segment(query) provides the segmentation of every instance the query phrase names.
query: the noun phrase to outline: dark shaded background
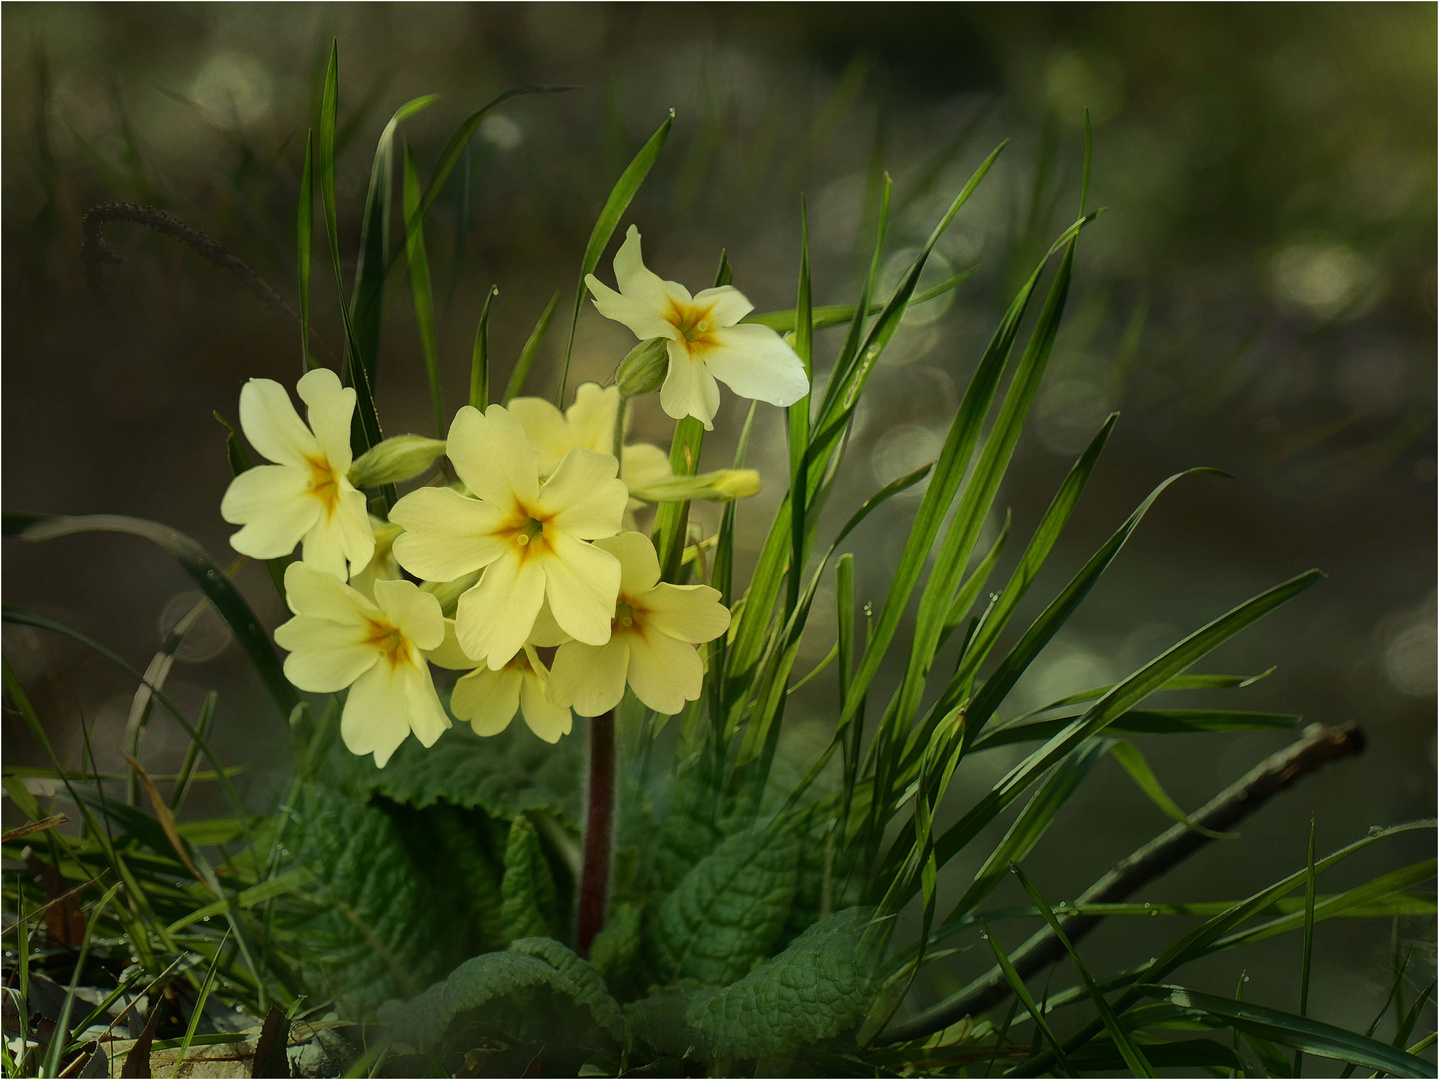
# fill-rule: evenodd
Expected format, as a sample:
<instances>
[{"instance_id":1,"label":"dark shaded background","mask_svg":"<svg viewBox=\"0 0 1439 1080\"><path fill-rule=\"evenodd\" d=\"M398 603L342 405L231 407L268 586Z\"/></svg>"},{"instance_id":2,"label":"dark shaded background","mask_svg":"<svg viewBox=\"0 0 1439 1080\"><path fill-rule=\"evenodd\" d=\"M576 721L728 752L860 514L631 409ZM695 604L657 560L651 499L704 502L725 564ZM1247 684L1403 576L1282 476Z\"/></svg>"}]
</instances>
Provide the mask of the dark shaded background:
<instances>
[{"instance_id":1,"label":"dark shaded background","mask_svg":"<svg viewBox=\"0 0 1439 1080\"><path fill-rule=\"evenodd\" d=\"M3 10L4 507L14 510L127 513L171 523L225 558L229 531L217 511L229 474L214 408L233 417L243 379L299 375L298 332L189 250L133 226L113 225L104 302L89 294L78 257L83 210L116 199L155 204L227 244L288 298L295 296L294 211L304 140L331 34L341 55L340 248L353 261L370 156L381 126L401 101L431 91L444 99L403 126L426 173L457 122L500 91L524 81L584 86L569 95L517 99L486 123L427 226L450 411L460 403L480 300L495 282L492 351L501 378L554 288L567 306L584 240L613 177L671 107L678 115L669 146L631 210L652 268L700 288L727 247L739 286L763 309L793 305L800 191L809 199L817 303L849 301L866 248L880 166L896 180L889 283L982 156L1004 137L1012 143L941 245L932 277L978 263L981 271L953 297L911 317L873 379L835 521L878 485L934 457L969 373L1017 279L1076 211L1083 107L1094 114L1093 204L1110 211L1084 234L1065 329L1002 498L1024 538L1070 463L1111 408L1124 412L1105 459L1026 610L1032 615L1159 479L1191 464L1215 465L1236 477L1187 479L1158 505L1114 568L1015 694L1004 715L1121 674L1248 595L1315 565L1330 579L1222 650L1204 669L1276 674L1224 703L1364 724L1370 752L1311 780L1150 890L1148 900L1231 898L1302 866L1310 815L1323 852L1384 823L1430 814L1435 800L1435 12L1431 5L249 5L8 5ZM5 598L79 626L142 667L194 595L173 563L137 539L87 537L5 547ZM101 661L53 637L6 627L4 651L70 759L79 762L81 717L91 722L101 766L112 768L134 688ZM251 762L248 795L261 806L282 780L288 740L239 652L216 622L189 639L169 685L185 707L220 689L218 741L228 758ZM1050 898L1067 897L1166 823L1112 764L1103 764L1029 862ZM1311 1014L1362 1029L1388 989L1391 925L1382 921L1320 926ZM1177 801L1192 808L1288 739L1254 735L1140 740ZM391 281L377 399L388 432L429 431L429 410L407 284ZM1228 992L1248 964L1251 997L1296 1006L1300 942L1293 935L1201 967L1191 976ZM879 600L902 545L912 501L854 536L862 596ZM740 514L750 560L779 497L783 436L778 413L762 409L753 445L769 488ZM1091 938L1095 969L1143 960L1175 927L1112 923ZM579 377L604 378L627 346L625 330L586 311L575 355ZM1417 833L1334 873L1325 890L1422 856L1432 840ZM791 714L797 746L824 736L835 692L826 676ZM1423 986L1433 968L1433 921L1409 918L1397 934L1420 945L1411 981ZM239 580L268 626L283 616L263 570L247 566ZM314 308L322 339L338 341L335 294L317 257ZM705 453L723 465L743 414L731 396ZM156 768L172 768L184 737L160 721L145 752ZM969 940L919 1002L987 963ZM802 665L823 656L834 621L832 596L822 599ZM955 808L1010 764L1000 758L960 776ZM533 389L551 392L563 333L551 333ZM29 760L35 749L6 715L6 760ZM642 435L668 438L654 401L637 418Z\"/></svg>"}]
</instances>

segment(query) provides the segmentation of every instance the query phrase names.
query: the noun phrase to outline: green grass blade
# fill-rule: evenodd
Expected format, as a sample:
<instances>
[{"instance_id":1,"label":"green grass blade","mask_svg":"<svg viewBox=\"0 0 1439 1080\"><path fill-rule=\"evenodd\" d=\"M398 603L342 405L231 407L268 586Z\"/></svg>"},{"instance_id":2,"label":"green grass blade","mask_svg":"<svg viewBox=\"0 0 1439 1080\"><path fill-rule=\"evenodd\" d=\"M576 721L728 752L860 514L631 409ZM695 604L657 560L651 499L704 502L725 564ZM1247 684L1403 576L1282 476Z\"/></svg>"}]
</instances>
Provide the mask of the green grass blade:
<instances>
[{"instance_id":1,"label":"green grass blade","mask_svg":"<svg viewBox=\"0 0 1439 1080\"><path fill-rule=\"evenodd\" d=\"M553 86L533 84L526 84L506 91L466 118L452 135L441 154L419 206L418 212L421 219L425 217L438 197L446 181L457 164L461 161L470 142L488 113L504 102L519 96L565 92L578 88L569 86Z\"/></svg>"},{"instance_id":2,"label":"green grass blade","mask_svg":"<svg viewBox=\"0 0 1439 1080\"><path fill-rule=\"evenodd\" d=\"M1166 734L1265 730L1269 731L1292 730L1302 719L1301 715L1232 710L1149 709L1128 711L1111 725L1110 731L1116 733ZM971 752L1027 741L1046 740L1061 730L1083 710L1067 709L1064 715L1030 723L1011 723L991 731L971 747Z\"/></svg>"},{"instance_id":3,"label":"green grass blade","mask_svg":"<svg viewBox=\"0 0 1439 1080\"><path fill-rule=\"evenodd\" d=\"M1144 985L1135 989L1144 994L1221 1021L1244 1033L1315 1055L1388 1073L1395 1076L1419 1078L1433 1075L1433 1066L1419 1058L1373 1039L1327 1024L1251 1003L1168 985Z\"/></svg>"},{"instance_id":4,"label":"green grass blade","mask_svg":"<svg viewBox=\"0 0 1439 1080\"><path fill-rule=\"evenodd\" d=\"M356 457L379 443L383 437L374 403L372 386L357 343L349 305L343 299L346 293L339 247L336 202L336 122L338 106L338 57L337 40L332 40L322 93L318 155L320 189L331 263L335 278L345 339L344 381L355 387L357 396L355 429L351 437Z\"/></svg>"},{"instance_id":5,"label":"green grass blade","mask_svg":"<svg viewBox=\"0 0 1439 1080\"><path fill-rule=\"evenodd\" d=\"M472 354L472 361L469 391L469 405L483 412L489 405L489 393L488 327L492 300L498 293L498 289L492 286L486 297L477 327ZM554 301L546 309L546 315L553 314Z\"/></svg>"},{"instance_id":6,"label":"green grass blade","mask_svg":"<svg viewBox=\"0 0 1439 1080\"><path fill-rule=\"evenodd\" d=\"M985 861L951 915L970 912L1003 881L1011 866L1026 857L1043 836L1063 806L1108 750L1108 740L1099 739L1082 746L1062 762L1038 789L1002 839Z\"/></svg>"},{"instance_id":7,"label":"green grass blade","mask_svg":"<svg viewBox=\"0 0 1439 1080\"><path fill-rule=\"evenodd\" d=\"M1071 469L1046 511L1030 542L1000 596L964 652L959 679L966 682L984 661L1049 555L1072 514L1092 474L1118 416L1115 412L1109 416ZM956 622L952 611L945 621L949 626Z\"/></svg>"},{"instance_id":8,"label":"green grass blade","mask_svg":"<svg viewBox=\"0 0 1439 1080\"><path fill-rule=\"evenodd\" d=\"M1090 975L1053 911L1034 883L1019 867L1015 866L1013 870L1051 930L1068 952L1083 983L1105 1027L1132 1074L1139 1077L1154 1077L1153 1068L1129 1033L1120 1023L1111 1006Z\"/></svg>"},{"instance_id":9,"label":"green grass blade","mask_svg":"<svg viewBox=\"0 0 1439 1080\"><path fill-rule=\"evenodd\" d=\"M556 402L562 409L579 315L587 292L584 278L594 271L621 218L657 159L673 124L674 116L672 112L630 162L610 192L592 231L583 256L577 284L572 320L562 366Z\"/></svg>"},{"instance_id":10,"label":"green grass blade","mask_svg":"<svg viewBox=\"0 0 1439 1080\"><path fill-rule=\"evenodd\" d=\"M1396 1049L1402 1047L1404 1043L1408 1041L1417 1022L1435 991L1436 983L1432 980L1428 987L1424 989L1399 1024L1392 1045Z\"/></svg>"},{"instance_id":11,"label":"green grass blade","mask_svg":"<svg viewBox=\"0 0 1439 1080\"><path fill-rule=\"evenodd\" d=\"M228 931L215 954L200 987L185 1034L180 1044L175 1060L174 1076L179 1077L189 1049L194 1039L207 1002L214 985L216 975L224 948L229 936Z\"/></svg>"},{"instance_id":12,"label":"green grass blade","mask_svg":"<svg viewBox=\"0 0 1439 1080\"><path fill-rule=\"evenodd\" d=\"M1040 1006L1036 1004L1031 994L991 930L986 925L981 934L988 940L997 961L1017 999L1025 1006L1036 1026L1036 1030L1051 1046L1063 1073L1072 1076L1074 1072L1068 1061L1063 1043L1055 1036Z\"/></svg>"},{"instance_id":13,"label":"green grass blade","mask_svg":"<svg viewBox=\"0 0 1439 1080\"><path fill-rule=\"evenodd\" d=\"M1305 885L1304 928L1299 1001L1299 1017L1307 1017L1312 963L1315 897L1315 821L1312 816L1307 846L1307 861ZM1303 1048L1296 1048L1294 1062L1294 1077L1302 1076Z\"/></svg>"},{"instance_id":14,"label":"green grass blade","mask_svg":"<svg viewBox=\"0 0 1439 1080\"><path fill-rule=\"evenodd\" d=\"M40 1075L53 1077L60 1076L59 1066L61 1057L70 1042L70 1020L76 995L100 916L121 888L123 883L112 885L96 904L87 926L73 973L46 1055L44 1070Z\"/></svg>"},{"instance_id":15,"label":"green grass blade","mask_svg":"<svg viewBox=\"0 0 1439 1080\"><path fill-rule=\"evenodd\" d=\"M423 221L418 211L421 196L416 165L408 140L402 140L403 156L402 203L406 228L405 247L416 319L430 392L436 438L444 439L446 432L435 328L434 305L429 266L423 230Z\"/></svg>"},{"instance_id":16,"label":"green grass blade","mask_svg":"<svg viewBox=\"0 0 1439 1080\"><path fill-rule=\"evenodd\" d=\"M310 310L310 285L312 262L313 232L313 177L314 135L311 129L307 135L297 214L297 255L299 290L299 311L301 327L302 371L307 371L317 366L310 353L309 338Z\"/></svg>"},{"instance_id":17,"label":"green grass blade","mask_svg":"<svg viewBox=\"0 0 1439 1080\"><path fill-rule=\"evenodd\" d=\"M806 517L808 483L807 460L813 380L812 346L813 334L809 236L806 207L802 196L800 209L801 227L801 257L796 303L796 314L793 346L803 365L806 376L810 381L811 392L787 408L791 526L791 547L786 606L786 613L793 612L798 602L801 577L805 561Z\"/></svg>"},{"instance_id":18,"label":"green grass blade","mask_svg":"<svg viewBox=\"0 0 1439 1080\"><path fill-rule=\"evenodd\" d=\"M557 290L551 297L521 351L520 355L508 381L500 403L505 406L512 399L520 394L529 372L535 361L560 299L560 294Z\"/></svg>"},{"instance_id":19,"label":"green grass blade","mask_svg":"<svg viewBox=\"0 0 1439 1080\"><path fill-rule=\"evenodd\" d=\"M380 337L384 305L384 293L389 267L390 227L394 166L394 138L400 123L432 104L439 95L426 95L407 102L398 108L381 132L373 159L361 226L360 245L354 288L350 303L350 316L356 345L372 391L376 383Z\"/></svg>"},{"instance_id":20,"label":"green grass blade","mask_svg":"<svg viewBox=\"0 0 1439 1080\"><path fill-rule=\"evenodd\" d=\"M941 639L942 644L969 612L983 590L995 566L1007 543L1011 525L1010 515L1006 513L1005 522L991 547L956 593L945 620L944 634Z\"/></svg>"},{"instance_id":21,"label":"green grass blade","mask_svg":"<svg viewBox=\"0 0 1439 1080\"><path fill-rule=\"evenodd\" d=\"M922 500L874 630L865 647L841 712L841 723L851 714L875 677L900 624L906 606L929 557L930 550L967 469L985 419L988 414L1011 349L1042 267L1042 263L1012 302L983 355L948 432L932 478Z\"/></svg>"},{"instance_id":22,"label":"green grass blade","mask_svg":"<svg viewBox=\"0 0 1439 1080\"><path fill-rule=\"evenodd\" d=\"M998 782L978 803L941 837L936 846L942 863L948 861L1045 771L1087 739L1100 733L1116 718L1242 630L1323 579L1321 573L1312 570L1276 586L1243 603L1193 633L1114 687L1107 695Z\"/></svg>"},{"instance_id":23,"label":"green grass blade","mask_svg":"<svg viewBox=\"0 0 1439 1080\"><path fill-rule=\"evenodd\" d=\"M1219 832L1205 828L1197 823L1178 806L1165 790L1140 750L1132 743L1125 740L1116 740L1111 751L1112 755L1140 789L1162 813L1191 830L1212 839L1234 839L1237 834Z\"/></svg>"},{"instance_id":24,"label":"green grass blade","mask_svg":"<svg viewBox=\"0 0 1439 1080\"><path fill-rule=\"evenodd\" d=\"M1112 563L1159 496L1172 484L1184 476L1214 470L1198 469L1175 474L1157 486L1044 610L986 680L969 708L970 725L968 738L971 742L977 738L996 709L1053 636L1068 619ZM959 685L953 682L941 698L941 705L947 705L956 695Z\"/></svg>"},{"instance_id":25,"label":"green grass blade","mask_svg":"<svg viewBox=\"0 0 1439 1080\"><path fill-rule=\"evenodd\" d=\"M852 305L825 305L812 308L812 324L814 331L852 323L855 317L856 307ZM782 334L794 333L796 329L796 309L785 309L747 315L741 322L764 325ZM963 271L928 289L915 295L908 304L912 308L948 293L973 276L980 269L978 265ZM866 315L876 315L883 311L885 305L881 303L870 303Z\"/></svg>"},{"instance_id":26,"label":"green grass blade","mask_svg":"<svg viewBox=\"0 0 1439 1080\"><path fill-rule=\"evenodd\" d=\"M113 515L57 516L5 513L3 521L3 536L37 542L88 532L114 532L140 537L158 546L173 558L208 597L227 624L263 681L283 717L287 720L299 701L298 695L285 677L273 645L248 604L235 586L194 540L166 526L136 518Z\"/></svg>"},{"instance_id":27,"label":"green grass blade","mask_svg":"<svg viewBox=\"0 0 1439 1080\"><path fill-rule=\"evenodd\" d=\"M686 501L661 503L656 510L653 538L660 561L662 580L669 582L678 582L681 572L681 559L685 543L690 503ZM702 423L691 415L677 422L672 441L669 460L671 472L677 476L693 476L697 472L704 431Z\"/></svg>"},{"instance_id":28,"label":"green grass blade","mask_svg":"<svg viewBox=\"0 0 1439 1080\"><path fill-rule=\"evenodd\" d=\"M1015 372L997 418L964 489L921 596L915 629L896 713L896 723L907 728L918 708L957 588L998 491L1048 361L1067 298L1074 253L1073 243L1067 248L1027 346ZM1091 470L1111 426L1107 423L1082 460ZM1061 496L1079 493L1068 481L1061 489ZM1017 584L1011 596L1016 603L1024 588ZM958 679L967 680L970 673L962 669ZM1045 525L1054 526L1057 522L1046 515ZM1056 518L1067 517L1061 506Z\"/></svg>"},{"instance_id":29,"label":"green grass blade","mask_svg":"<svg viewBox=\"0 0 1439 1080\"><path fill-rule=\"evenodd\" d=\"M193 740L188 743L181 767L177 774L169 805L172 813L178 813L184 802L195 776L195 767L198 762L200 750L199 744ZM197 732L203 737L207 738L213 724L218 700L218 692L210 691L206 696L195 723Z\"/></svg>"}]
</instances>

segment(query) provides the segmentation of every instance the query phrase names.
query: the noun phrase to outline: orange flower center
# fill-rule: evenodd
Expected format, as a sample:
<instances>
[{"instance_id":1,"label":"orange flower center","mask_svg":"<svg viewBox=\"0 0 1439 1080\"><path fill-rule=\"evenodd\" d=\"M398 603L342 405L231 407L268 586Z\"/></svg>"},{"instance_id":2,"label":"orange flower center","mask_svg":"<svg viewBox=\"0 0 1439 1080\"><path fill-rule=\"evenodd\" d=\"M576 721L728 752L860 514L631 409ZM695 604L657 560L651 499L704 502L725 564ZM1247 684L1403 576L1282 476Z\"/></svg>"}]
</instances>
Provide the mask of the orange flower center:
<instances>
[{"instance_id":1,"label":"orange flower center","mask_svg":"<svg viewBox=\"0 0 1439 1080\"><path fill-rule=\"evenodd\" d=\"M310 469L310 478L307 484L308 489L322 504L327 520L334 515L340 504L340 491L339 476L325 457L306 459Z\"/></svg>"},{"instance_id":2,"label":"orange flower center","mask_svg":"<svg viewBox=\"0 0 1439 1080\"><path fill-rule=\"evenodd\" d=\"M694 346L711 346L716 344L715 340L709 336L712 332L719 329L712 318L713 304L705 306L695 305L680 305L671 300L671 312L668 319L680 332L686 345L692 352Z\"/></svg>"},{"instance_id":3,"label":"orange flower center","mask_svg":"<svg viewBox=\"0 0 1439 1080\"><path fill-rule=\"evenodd\" d=\"M371 618L364 644L377 648L392 670L402 664L411 662L413 654L410 644L395 626L389 623Z\"/></svg>"}]
</instances>

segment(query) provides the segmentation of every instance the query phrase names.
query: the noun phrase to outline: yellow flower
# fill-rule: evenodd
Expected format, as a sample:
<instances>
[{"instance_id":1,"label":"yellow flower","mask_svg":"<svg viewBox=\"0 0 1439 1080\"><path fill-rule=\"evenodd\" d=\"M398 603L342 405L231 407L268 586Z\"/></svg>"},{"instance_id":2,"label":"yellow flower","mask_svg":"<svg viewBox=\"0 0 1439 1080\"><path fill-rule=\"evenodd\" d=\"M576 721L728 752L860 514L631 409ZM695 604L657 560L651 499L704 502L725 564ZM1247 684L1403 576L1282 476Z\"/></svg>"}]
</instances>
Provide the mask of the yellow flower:
<instances>
[{"instance_id":1,"label":"yellow flower","mask_svg":"<svg viewBox=\"0 0 1439 1080\"><path fill-rule=\"evenodd\" d=\"M603 453L612 453L615 421L621 398L618 386L602 387L595 383L583 383L576 390L574 403L563 413L547 399L532 397L515 398L509 404L508 409L519 421L539 457L539 469L542 476L551 475L569 450L579 447ZM619 477L631 492L671 477L668 454L659 447L646 442L622 447ZM629 507L633 510L641 504L633 497Z\"/></svg>"},{"instance_id":2,"label":"yellow flower","mask_svg":"<svg viewBox=\"0 0 1439 1080\"><path fill-rule=\"evenodd\" d=\"M275 641L290 653L283 664L286 676L298 689L328 694L350 687L341 719L341 734L347 749L358 755L373 753L376 766L382 767L411 731L428 748L451 723L438 699L423 652L441 645L445 632L438 601L407 580L375 580L373 602L329 574L293 562L285 574L286 599L294 617L276 629Z\"/></svg>"},{"instance_id":3,"label":"yellow flower","mask_svg":"<svg viewBox=\"0 0 1439 1080\"><path fill-rule=\"evenodd\" d=\"M622 698L626 680L642 703L664 714L674 714L701 694L704 668L694 645L720 637L729 626L730 616L717 591L705 585L679 586L660 582L659 564L652 543L641 534L629 532L595 544L614 554L623 569L610 640L600 647L577 641L561 645L556 654L548 685L551 700L585 716L597 716L615 707Z\"/></svg>"},{"instance_id":4,"label":"yellow flower","mask_svg":"<svg viewBox=\"0 0 1439 1080\"><path fill-rule=\"evenodd\" d=\"M617 476L618 464L614 456L579 447L569 450L542 485L538 457L518 420L502 406L492 405L484 414L469 406L460 409L449 432L448 453L458 476L475 498L447 488L427 487L408 494L394 506L389 519L406 530L394 543L394 554L403 568L428 581L450 581L484 566L480 582L460 596L456 613L457 639L469 657L483 658L492 670L499 670L520 651L546 598L558 625L575 639L597 645L607 641L621 572L615 556L587 542L618 533L628 496Z\"/></svg>"},{"instance_id":5,"label":"yellow flower","mask_svg":"<svg viewBox=\"0 0 1439 1080\"><path fill-rule=\"evenodd\" d=\"M369 562L375 547L364 496L346 478L352 462L350 435L355 399L354 388L343 388L334 372L323 368L306 373L297 383L297 392L308 407L309 427L301 421L282 385L269 379L250 379L240 393L240 423L248 440L262 456L277 464L257 466L235 477L223 497L220 514L228 522L245 526L230 538L235 551L254 558L273 558L289 554L303 540L302 561L345 581Z\"/></svg>"},{"instance_id":6,"label":"yellow flower","mask_svg":"<svg viewBox=\"0 0 1439 1080\"><path fill-rule=\"evenodd\" d=\"M370 516L370 523L375 541L374 551L368 564L352 576L348 584L369 600L374 601L374 583L379 580L398 580L404 578L393 553L393 543L402 531L400 527Z\"/></svg>"},{"instance_id":7,"label":"yellow flower","mask_svg":"<svg viewBox=\"0 0 1439 1080\"><path fill-rule=\"evenodd\" d=\"M585 278L599 313L625 325L641 339L666 338L670 364L660 394L662 408L674 420L693 415L709 430L719 405L718 378L738 395L780 406L792 405L810 392L802 361L774 330L761 325L739 323L753 308L744 295L730 285L706 289L692 296L681 284L663 280L643 265L638 229L631 225L614 261L618 293L602 283L592 273Z\"/></svg>"},{"instance_id":8,"label":"yellow flower","mask_svg":"<svg viewBox=\"0 0 1439 1080\"><path fill-rule=\"evenodd\" d=\"M531 730L544 741L554 743L573 729L570 709L555 704L548 699L546 688L549 672L537 655L536 648L552 647L570 639L555 623L547 605L541 610L530 638L519 652L498 671L492 671L482 661L469 658L459 646L452 620L445 620L446 637L441 647L427 654L430 661L438 666L469 672L457 681L451 697L451 710L457 718L468 721L477 735L490 736L505 731L518 709Z\"/></svg>"}]
</instances>

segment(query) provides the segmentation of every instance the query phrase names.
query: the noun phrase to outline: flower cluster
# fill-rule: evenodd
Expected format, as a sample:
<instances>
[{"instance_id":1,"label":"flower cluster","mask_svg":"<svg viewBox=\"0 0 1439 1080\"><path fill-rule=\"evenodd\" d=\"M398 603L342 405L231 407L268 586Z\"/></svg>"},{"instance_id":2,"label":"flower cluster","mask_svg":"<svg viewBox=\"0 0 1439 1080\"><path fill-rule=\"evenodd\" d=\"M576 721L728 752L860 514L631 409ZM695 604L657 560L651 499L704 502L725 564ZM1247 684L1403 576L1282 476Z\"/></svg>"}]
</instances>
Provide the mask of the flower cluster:
<instances>
[{"instance_id":1,"label":"flower cluster","mask_svg":"<svg viewBox=\"0 0 1439 1080\"><path fill-rule=\"evenodd\" d=\"M254 378L241 390L240 423L253 447L270 462L237 474L221 504L222 517L243 527L231 537L236 551L257 558L289 558L298 543L302 556L284 571L285 599L294 616L275 631L292 684L318 694L348 690L340 727L345 746L382 766L411 732L427 747L457 718L483 737L504 731L518 711L537 736L552 743L572 730L572 713L591 718L615 709L628 689L649 709L672 715L700 696L705 666L697 647L726 633L731 616L713 587L663 582L653 542L635 528L635 512L647 499L740 498L758 491L758 474L742 470L692 477L674 476L664 450L649 444L622 445L622 387L583 384L566 412L537 397L457 411L444 442L400 435L354 461L349 443L357 396L326 368L308 372L296 386L309 420L301 420L282 385ZM632 227L614 262L619 293L588 277L598 311L625 324L644 340L662 339L669 362L659 400L670 417L696 416L709 429L718 406L717 378L744 396L787 406L809 392L804 367L776 332L758 324L739 324L752 306L731 286L691 293L645 269ZM443 452L451 472L399 498L384 520L370 516L362 487L405 480L428 469ZM429 666L460 672L445 711Z\"/></svg>"}]
</instances>

